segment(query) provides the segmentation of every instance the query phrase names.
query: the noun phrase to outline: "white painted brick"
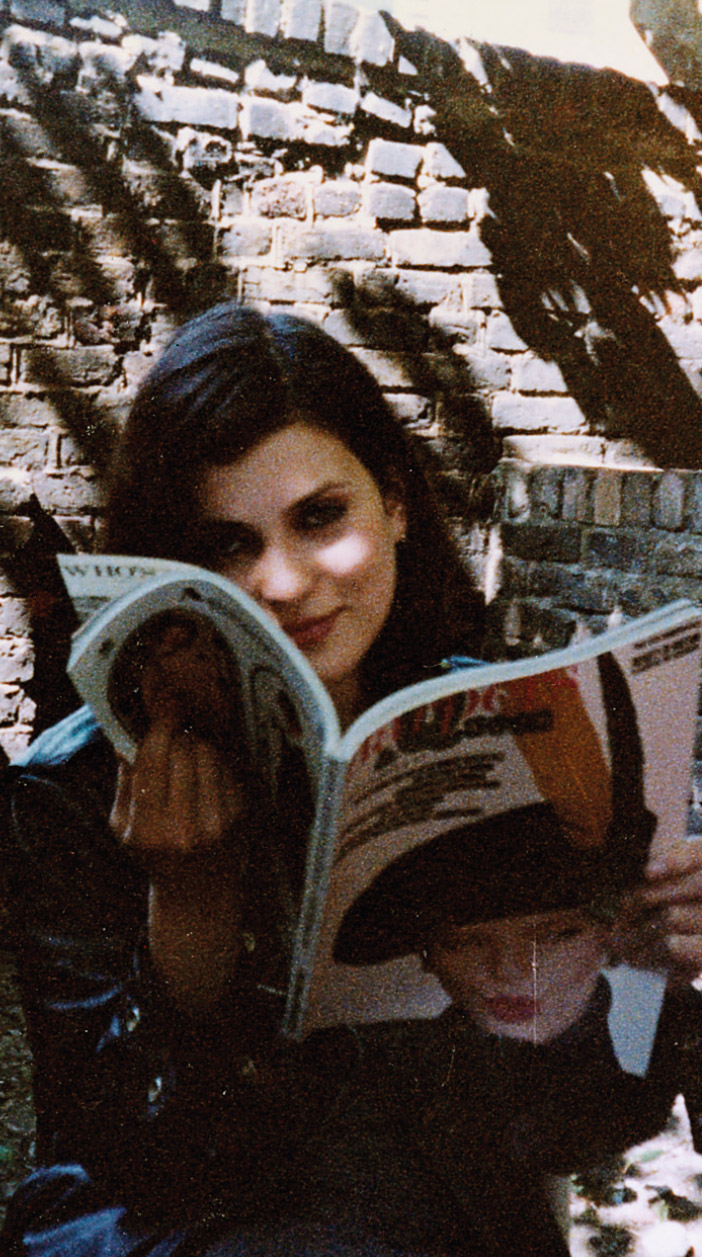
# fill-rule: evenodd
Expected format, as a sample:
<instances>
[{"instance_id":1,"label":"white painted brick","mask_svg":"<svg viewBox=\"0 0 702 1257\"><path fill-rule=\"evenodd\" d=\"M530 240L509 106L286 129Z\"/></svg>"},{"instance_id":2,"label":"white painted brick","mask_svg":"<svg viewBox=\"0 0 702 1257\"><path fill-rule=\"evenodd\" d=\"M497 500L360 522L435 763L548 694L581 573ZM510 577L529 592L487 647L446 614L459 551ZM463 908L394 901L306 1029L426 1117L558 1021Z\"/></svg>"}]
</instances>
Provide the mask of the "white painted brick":
<instances>
[{"instance_id":1,"label":"white painted brick","mask_svg":"<svg viewBox=\"0 0 702 1257\"><path fill-rule=\"evenodd\" d=\"M464 223L468 216L468 198L467 193L464 189L439 185L433 185L420 192L418 202L422 219L429 223Z\"/></svg>"},{"instance_id":2,"label":"white painted brick","mask_svg":"<svg viewBox=\"0 0 702 1257\"><path fill-rule=\"evenodd\" d=\"M423 166L423 173L437 179L462 179L466 178L466 172L460 164L451 154L444 144L439 142L431 142L426 145Z\"/></svg>"},{"instance_id":3,"label":"white painted brick","mask_svg":"<svg viewBox=\"0 0 702 1257\"><path fill-rule=\"evenodd\" d=\"M358 62L384 66L392 60L394 52L394 42L379 12L361 12L358 22L353 31L350 44L353 57Z\"/></svg>"},{"instance_id":4,"label":"white painted brick","mask_svg":"<svg viewBox=\"0 0 702 1257\"><path fill-rule=\"evenodd\" d=\"M457 346L454 351L465 359L476 387L482 390L492 391L508 389L511 372L511 357L495 353L482 353L474 348Z\"/></svg>"},{"instance_id":5,"label":"white painted brick","mask_svg":"<svg viewBox=\"0 0 702 1257\"><path fill-rule=\"evenodd\" d=\"M355 6L344 3L340 0L332 0L325 7L325 21L324 50L328 53L349 56L353 56L352 39L352 33L358 19L358 11Z\"/></svg>"},{"instance_id":6,"label":"white painted brick","mask_svg":"<svg viewBox=\"0 0 702 1257\"><path fill-rule=\"evenodd\" d=\"M450 299L459 306L461 298L460 278L456 275L444 274L434 271L409 270L398 272L397 291L420 305L435 305Z\"/></svg>"},{"instance_id":7,"label":"white painted brick","mask_svg":"<svg viewBox=\"0 0 702 1257\"><path fill-rule=\"evenodd\" d=\"M84 31L96 37L108 39L118 39L123 35L123 30L119 23L95 16L87 19L76 17L71 18L69 25L75 30Z\"/></svg>"},{"instance_id":8,"label":"white painted brick","mask_svg":"<svg viewBox=\"0 0 702 1257\"><path fill-rule=\"evenodd\" d=\"M659 320L658 326L670 345L677 355L688 359L702 361L702 325L695 321L684 322L667 316Z\"/></svg>"},{"instance_id":9,"label":"white painted brick","mask_svg":"<svg viewBox=\"0 0 702 1257\"><path fill-rule=\"evenodd\" d=\"M497 279L493 274L487 271L477 271L465 277L464 284L464 289L466 304L475 308L498 309L502 307L502 300Z\"/></svg>"},{"instance_id":10,"label":"white painted brick","mask_svg":"<svg viewBox=\"0 0 702 1257\"><path fill-rule=\"evenodd\" d=\"M526 356L517 358L514 362L512 378L512 386L515 391L527 393L563 393L569 391L559 367L555 363L547 362L537 358Z\"/></svg>"},{"instance_id":11,"label":"white painted brick","mask_svg":"<svg viewBox=\"0 0 702 1257\"><path fill-rule=\"evenodd\" d=\"M310 41L316 41L319 33L322 9L321 0L287 0L283 7L282 29L286 38Z\"/></svg>"},{"instance_id":12,"label":"white painted brick","mask_svg":"<svg viewBox=\"0 0 702 1257\"><path fill-rule=\"evenodd\" d=\"M675 275L679 280L702 283L702 249L689 249L675 259L673 269Z\"/></svg>"},{"instance_id":13,"label":"white painted brick","mask_svg":"<svg viewBox=\"0 0 702 1257\"><path fill-rule=\"evenodd\" d=\"M325 82L317 83L307 79L302 88L302 99L304 104L319 109L338 114L353 115L359 103L359 94L355 89L351 89L339 84Z\"/></svg>"},{"instance_id":14,"label":"white painted brick","mask_svg":"<svg viewBox=\"0 0 702 1257\"><path fill-rule=\"evenodd\" d=\"M491 260L490 252L482 242L476 232L443 232L425 228L391 232L389 238L395 265L433 266L448 269L459 267L465 268L486 266Z\"/></svg>"},{"instance_id":15,"label":"white painted brick","mask_svg":"<svg viewBox=\"0 0 702 1257\"><path fill-rule=\"evenodd\" d=\"M585 417L574 399L568 397L558 398L528 397L508 392L500 392L495 395L492 406L493 421L497 427L527 430L543 429L544 431L553 430L565 433L575 433L587 427Z\"/></svg>"},{"instance_id":16,"label":"white painted brick","mask_svg":"<svg viewBox=\"0 0 702 1257\"><path fill-rule=\"evenodd\" d=\"M137 105L145 119L158 123L171 122L229 129L236 129L240 101L238 96L223 89L213 88L209 89L170 85L153 76L138 76L139 90Z\"/></svg>"},{"instance_id":17,"label":"white painted brick","mask_svg":"<svg viewBox=\"0 0 702 1257\"><path fill-rule=\"evenodd\" d=\"M367 167L372 173L382 175L413 179L416 174L425 151L422 146L406 144L376 138L370 142L367 157Z\"/></svg>"},{"instance_id":18,"label":"white painted brick","mask_svg":"<svg viewBox=\"0 0 702 1257\"><path fill-rule=\"evenodd\" d=\"M529 347L514 330L510 319L505 313L495 312L490 316L487 326L487 336L486 343L488 348L505 351L514 351L525 350Z\"/></svg>"},{"instance_id":19,"label":"white painted brick","mask_svg":"<svg viewBox=\"0 0 702 1257\"><path fill-rule=\"evenodd\" d=\"M284 257L303 259L311 261L358 260L380 261L385 255L385 241L382 232L366 230L347 224L316 224L312 228L296 223L288 222L281 225L279 238L280 246Z\"/></svg>"},{"instance_id":20,"label":"white painted brick","mask_svg":"<svg viewBox=\"0 0 702 1257\"><path fill-rule=\"evenodd\" d=\"M281 0L248 0L244 22L245 29L251 33L273 36L278 32L281 16Z\"/></svg>"},{"instance_id":21,"label":"white painted brick","mask_svg":"<svg viewBox=\"0 0 702 1257\"><path fill-rule=\"evenodd\" d=\"M221 240L225 256L229 257L252 256L260 256L268 253L271 247L272 235L272 229L271 224L260 219L239 219L233 226L222 231Z\"/></svg>"},{"instance_id":22,"label":"white painted brick","mask_svg":"<svg viewBox=\"0 0 702 1257\"><path fill-rule=\"evenodd\" d=\"M185 59L185 44L175 32L164 32L156 39L134 34L127 34L122 41L122 47L148 67L151 73L167 71L166 72L178 73L182 70Z\"/></svg>"},{"instance_id":23,"label":"white painted brick","mask_svg":"<svg viewBox=\"0 0 702 1257\"><path fill-rule=\"evenodd\" d=\"M415 214L415 194L411 189L398 184L384 183L368 184L365 190L364 199L365 208L369 214L378 219L401 221L411 221Z\"/></svg>"},{"instance_id":24,"label":"white painted brick","mask_svg":"<svg viewBox=\"0 0 702 1257\"><path fill-rule=\"evenodd\" d=\"M302 130L297 112L293 106L272 100L251 98L242 102L240 123L242 134L245 138L256 136L264 138L289 139L301 138Z\"/></svg>"},{"instance_id":25,"label":"white painted brick","mask_svg":"<svg viewBox=\"0 0 702 1257\"><path fill-rule=\"evenodd\" d=\"M315 212L324 217L342 217L352 214L358 209L361 199L361 193L358 185L349 181L336 183L332 182L327 183L316 189L314 193L314 202Z\"/></svg>"},{"instance_id":26,"label":"white painted brick","mask_svg":"<svg viewBox=\"0 0 702 1257\"><path fill-rule=\"evenodd\" d=\"M321 145L327 147L342 147L347 143L351 132L351 125L333 125L312 115L302 119L302 137L307 144L314 145Z\"/></svg>"},{"instance_id":27,"label":"white painted brick","mask_svg":"<svg viewBox=\"0 0 702 1257\"><path fill-rule=\"evenodd\" d=\"M535 464L552 463L587 466L601 466L604 460L606 442L602 438L561 434L524 435L519 434L510 434L503 438L503 457L511 457Z\"/></svg>"},{"instance_id":28,"label":"white painted brick","mask_svg":"<svg viewBox=\"0 0 702 1257\"><path fill-rule=\"evenodd\" d=\"M229 83L232 86L238 82L240 78L239 74L229 68L212 61L200 58L193 58L190 63L190 71L194 74L206 78L214 79Z\"/></svg>"},{"instance_id":29,"label":"white painted brick","mask_svg":"<svg viewBox=\"0 0 702 1257\"><path fill-rule=\"evenodd\" d=\"M362 98L362 107L365 113L404 129L409 127L413 118L410 111L384 98L373 92L369 92Z\"/></svg>"},{"instance_id":30,"label":"white painted brick","mask_svg":"<svg viewBox=\"0 0 702 1257\"><path fill-rule=\"evenodd\" d=\"M88 78L99 78L105 76L121 80L132 67L136 60L135 54L120 46L107 44L99 42L86 42L78 46L82 62L81 79L82 84Z\"/></svg>"},{"instance_id":31,"label":"white painted brick","mask_svg":"<svg viewBox=\"0 0 702 1257\"><path fill-rule=\"evenodd\" d=\"M392 360L378 351L358 348L353 350L356 356L371 372L383 388L407 388L413 384L413 367L412 360L393 354Z\"/></svg>"},{"instance_id":32,"label":"white painted brick","mask_svg":"<svg viewBox=\"0 0 702 1257\"><path fill-rule=\"evenodd\" d=\"M290 94L297 81L297 76L293 74L275 74L271 72L263 59L258 59L246 68L245 75L245 82L248 88L254 91L273 96L285 96Z\"/></svg>"}]
</instances>

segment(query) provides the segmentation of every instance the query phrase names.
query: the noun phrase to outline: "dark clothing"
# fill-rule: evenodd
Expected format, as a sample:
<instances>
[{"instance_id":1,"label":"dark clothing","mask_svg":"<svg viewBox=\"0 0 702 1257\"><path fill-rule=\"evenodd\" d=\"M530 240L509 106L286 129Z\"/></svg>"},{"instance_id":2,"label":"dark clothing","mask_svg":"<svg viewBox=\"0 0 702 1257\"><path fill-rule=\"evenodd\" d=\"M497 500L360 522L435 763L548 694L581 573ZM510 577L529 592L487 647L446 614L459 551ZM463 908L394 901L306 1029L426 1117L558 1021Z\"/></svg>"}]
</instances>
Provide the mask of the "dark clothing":
<instances>
[{"instance_id":1,"label":"dark clothing","mask_svg":"<svg viewBox=\"0 0 702 1257\"><path fill-rule=\"evenodd\" d=\"M606 1026L606 993L600 988L584 1020L554 1043L539 1048L482 1035L455 1009L436 1020L327 1031L298 1046L281 1042L275 1032L278 1009L268 1007L256 984L256 949L229 1001L204 1023L190 1022L167 1005L142 951L147 891L145 876L121 850L106 822L116 782L113 752L84 709L44 735L10 772L6 796L7 822L2 841L17 913L18 956L35 1064L40 1168L20 1190L10 1208L2 1252L47 1257L161 1257L173 1254L371 1254L375 1257L498 1257L507 1254L565 1257L567 1249L542 1196L541 1176L595 1162L660 1130L678 1090L698 1105L702 1002L694 990L667 999L648 1077L644 1081L623 1075L613 1055Z\"/></svg>"}]
</instances>

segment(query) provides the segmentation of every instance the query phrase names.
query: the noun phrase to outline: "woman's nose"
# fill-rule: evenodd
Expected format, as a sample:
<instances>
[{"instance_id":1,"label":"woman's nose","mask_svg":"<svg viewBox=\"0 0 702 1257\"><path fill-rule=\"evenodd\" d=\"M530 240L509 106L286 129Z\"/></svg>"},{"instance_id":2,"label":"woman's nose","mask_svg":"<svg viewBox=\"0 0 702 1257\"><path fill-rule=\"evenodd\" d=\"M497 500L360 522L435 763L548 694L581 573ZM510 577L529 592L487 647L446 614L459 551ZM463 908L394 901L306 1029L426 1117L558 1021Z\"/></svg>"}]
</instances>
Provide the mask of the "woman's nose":
<instances>
[{"instance_id":1,"label":"woman's nose","mask_svg":"<svg viewBox=\"0 0 702 1257\"><path fill-rule=\"evenodd\" d=\"M308 591L311 579L308 567L300 555L293 554L288 548L276 546L267 548L259 558L249 576L250 591L259 601L273 605L297 600Z\"/></svg>"}]
</instances>

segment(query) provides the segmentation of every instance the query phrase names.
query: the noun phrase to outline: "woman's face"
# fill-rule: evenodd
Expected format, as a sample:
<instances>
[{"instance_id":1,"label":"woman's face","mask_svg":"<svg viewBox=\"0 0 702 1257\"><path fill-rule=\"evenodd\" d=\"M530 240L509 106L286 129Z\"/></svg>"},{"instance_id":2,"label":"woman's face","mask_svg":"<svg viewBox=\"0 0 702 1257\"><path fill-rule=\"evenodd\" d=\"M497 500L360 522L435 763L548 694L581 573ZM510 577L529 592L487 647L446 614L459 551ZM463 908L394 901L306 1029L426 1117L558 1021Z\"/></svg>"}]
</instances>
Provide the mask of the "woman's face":
<instances>
[{"instance_id":1,"label":"woman's face","mask_svg":"<svg viewBox=\"0 0 702 1257\"><path fill-rule=\"evenodd\" d=\"M209 566L231 579L259 602L303 652L329 690L342 716L352 716L360 704L359 666L386 622L392 605L396 582L395 546L405 533L405 512L401 501L383 497L374 478L340 439L300 421L271 435L233 464L207 469L198 496L203 544Z\"/></svg>"},{"instance_id":2,"label":"woman's face","mask_svg":"<svg viewBox=\"0 0 702 1257\"><path fill-rule=\"evenodd\" d=\"M467 1010L482 1031L540 1044L561 1034L581 1017L592 995L602 966L606 963L606 929L590 920L581 909L568 909L533 916L444 928L428 950L428 965L453 1001Z\"/></svg>"}]
</instances>

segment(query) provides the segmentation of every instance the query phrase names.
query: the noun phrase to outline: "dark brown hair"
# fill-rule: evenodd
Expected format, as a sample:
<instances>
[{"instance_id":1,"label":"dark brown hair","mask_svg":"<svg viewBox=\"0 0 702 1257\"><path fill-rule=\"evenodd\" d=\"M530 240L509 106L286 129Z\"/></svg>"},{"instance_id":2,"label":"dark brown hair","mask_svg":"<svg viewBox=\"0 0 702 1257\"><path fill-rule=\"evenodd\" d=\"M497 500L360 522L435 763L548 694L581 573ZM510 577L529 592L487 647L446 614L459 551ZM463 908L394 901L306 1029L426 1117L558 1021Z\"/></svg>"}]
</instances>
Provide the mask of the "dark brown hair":
<instances>
[{"instance_id":1,"label":"dark brown hair","mask_svg":"<svg viewBox=\"0 0 702 1257\"><path fill-rule=\"evenodd\" d=\"M477 653L482 632L483 602L461 564L420 462L374 378L352 354L314 324L289 314L264 314L228 301L206 311L181 328L138 390L123 436L111 483L104 548L108 551L196 561L197 485L203 469L233 463L266 437L300 419L338 437L373 476L381 492L401 495L407 514L407 539L398 548L398 588L390 617L364 664L369 699L420 678L450 652Z\"/></svg>"}]
</instances>

